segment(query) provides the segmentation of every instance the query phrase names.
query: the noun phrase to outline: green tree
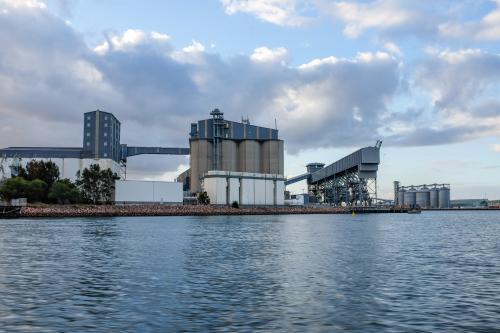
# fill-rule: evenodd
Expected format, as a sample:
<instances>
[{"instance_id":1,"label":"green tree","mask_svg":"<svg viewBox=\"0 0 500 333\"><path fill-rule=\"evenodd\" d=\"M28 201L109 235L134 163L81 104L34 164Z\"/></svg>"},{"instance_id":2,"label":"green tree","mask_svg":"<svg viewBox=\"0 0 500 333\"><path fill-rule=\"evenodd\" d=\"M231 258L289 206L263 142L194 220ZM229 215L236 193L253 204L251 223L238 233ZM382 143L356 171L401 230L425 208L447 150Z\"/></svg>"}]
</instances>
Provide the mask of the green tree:
<instances>
[{"instance_id":1,"label":"green tree","mask_svg":"<svg viewBox=\"0 0 500 333\"><path fill-rule=\"evenodd\" d=\"M38 179L35 179L31 181L27 181L27 185L26 196L28 200L28 202L46 202L48 187L47 183L42 180Z\"/></svg>"},{"instance_id":2,"label":"green tree","mask_svg":"<svg viewBox=\"0 0 500 333\"><path fill-rule=\"evenodd\" d=\"M60 204L77 203L80 201L81 195L79 190L75 184L68 179L63 179L55 182L52 186L49 191L48 198L50 201L55 202Z\"/></svg>"},{"instance_id":3,"label":"green tree","mask_svg":"<svg viewBox=\"0 0 500 333\"><path fill-rule=\"evenodd\" d=\"M113 192L115 188L115 180L118 179L117 175L110 170L110 168L102 170L98 164L91 164L89 168L85 168L78 176L77 184L85 201L95 204L103 202L110 203L112 199Z\"/></svg>"},{"instance_id":4,"label":"green tree","mask_svg":"<svg viewBox=\"0 0 500 333\"><path fill-rule=\"evenodd\" d=\"M59 179L60 174L59 169L55 163L51 161L36 160L32 160L26 164L26 168L20 167L17 175L29 181L39 179L43 181L50 187L55 181Z\"/></svg>"}]
</instances>

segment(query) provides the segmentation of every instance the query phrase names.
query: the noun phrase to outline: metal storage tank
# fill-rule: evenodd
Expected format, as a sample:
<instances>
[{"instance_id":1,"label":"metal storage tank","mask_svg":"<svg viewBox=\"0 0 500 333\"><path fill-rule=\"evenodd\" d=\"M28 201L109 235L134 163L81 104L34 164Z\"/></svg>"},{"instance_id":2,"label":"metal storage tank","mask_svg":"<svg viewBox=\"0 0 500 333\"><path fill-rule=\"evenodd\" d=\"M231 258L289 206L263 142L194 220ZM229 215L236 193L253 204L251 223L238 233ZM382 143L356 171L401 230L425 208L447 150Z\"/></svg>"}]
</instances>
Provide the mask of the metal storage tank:
<instances>
[{"instance_id":1,"label":"metal storage tank","mask_svg":"<svg viewBox=\"0 0 500 333\"><path fill-rule=\"evenodd\" d=\"M439 206L439 198L438 200L439 194L439 189L435 187L429 190L430 204L430 208L438 208Z\"/></svg>"},{"instance_id":2,"label":"metal storage tank","mask_svg":"<svg viewBox=\"0 0 500 333\"><path fill-rule=\"evenodd\" d=\"M408 206L415 206L416 202L416 190L413 188L411 188L404 193L404 204Z\"/></svg>"},{"instance_id":3,"label":"metal storage tank","mask_svg":"<svg viewBox=\"0 0 500 333\"><path fill-rule=\"evenodd\" d=\"M450 189L445 187L441 187L439 190L439 208L449 208L450 206Z\"/></svg>"},{"instance_id":4,"label":"metal storage tank","mask_svg":"<svg viewBox=\"0 0 500 333\"><path fill-rule=\"evenodd\" d=\"M403 206L405 203L404 199L404 195L406 191L407 190L401 189L398 192L398 204L401 206Z\"/></svg>"},{"instance_id":5,"label":"metal storage tank","mask_svg":"<svg viewBox=\"0 0 500 333\"><path fill-rule=\"evenodd\" d=\"M416 205L420 206L421 208L425 208L429 207L430 197L430 193L428 188L424 186L420 189L421 190L416 191Z\"/></svg>"}]
</instances>

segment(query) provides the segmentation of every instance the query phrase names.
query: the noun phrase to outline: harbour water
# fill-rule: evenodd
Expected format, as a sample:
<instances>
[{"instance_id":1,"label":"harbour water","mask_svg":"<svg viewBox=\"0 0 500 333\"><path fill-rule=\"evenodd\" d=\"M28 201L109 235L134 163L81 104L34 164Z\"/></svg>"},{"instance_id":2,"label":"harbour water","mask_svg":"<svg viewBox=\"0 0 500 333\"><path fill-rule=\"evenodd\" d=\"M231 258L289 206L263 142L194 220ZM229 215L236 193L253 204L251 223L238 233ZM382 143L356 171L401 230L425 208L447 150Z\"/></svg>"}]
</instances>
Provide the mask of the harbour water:
<instances>
[{"instance_id":1,"label":"harbour water","mask_svg":"<svg viewBox=\"0 0 500 333\"><path fill-rule=\"evenodd\" d=\"M418 215L401 214L327 215L97 218L0 220L0 332L250 332L254 331L297 332L337 332L343 330L356 332L500 332L500 215L496 212L425 212Z\"/></svg>"}]
</instances>

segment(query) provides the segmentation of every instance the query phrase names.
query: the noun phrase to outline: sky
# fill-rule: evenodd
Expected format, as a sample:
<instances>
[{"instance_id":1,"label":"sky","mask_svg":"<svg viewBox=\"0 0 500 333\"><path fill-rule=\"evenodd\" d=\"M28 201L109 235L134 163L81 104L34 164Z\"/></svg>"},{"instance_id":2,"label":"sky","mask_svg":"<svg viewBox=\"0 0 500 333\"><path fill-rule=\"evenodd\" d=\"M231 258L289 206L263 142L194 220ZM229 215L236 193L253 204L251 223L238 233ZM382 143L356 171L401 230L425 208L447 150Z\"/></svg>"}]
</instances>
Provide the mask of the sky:
<instances>
[{"instance_id":1,"label":"sky","mask_svg":"<svg viewBox=\"0 0 500 333\"><path fill-rule=\"evenodd\" d=\"M122 123L122 142L130 145L187 147L190 123L206 117L217 106L230 121L249 116L251 123L269 127L277 125L285 145L285 176L302 174L309 162L331 163L359 148L374 145L377 139L383 140L378 178L378 191L381 198L392 198L392 181L398 180L405 185L429 183L451 183L451 199L472 198L500 199L500 0L390 0L360 1L310 0L30 0L0 0L0 146L82 146L82 113L98 108L113 113ZM189 166L188 157L168 156L138 156L129 159L127 173L129 179L172 179ZM300 193L306 186L305 181L289 188Z\"/></svg>"}]
</instances>

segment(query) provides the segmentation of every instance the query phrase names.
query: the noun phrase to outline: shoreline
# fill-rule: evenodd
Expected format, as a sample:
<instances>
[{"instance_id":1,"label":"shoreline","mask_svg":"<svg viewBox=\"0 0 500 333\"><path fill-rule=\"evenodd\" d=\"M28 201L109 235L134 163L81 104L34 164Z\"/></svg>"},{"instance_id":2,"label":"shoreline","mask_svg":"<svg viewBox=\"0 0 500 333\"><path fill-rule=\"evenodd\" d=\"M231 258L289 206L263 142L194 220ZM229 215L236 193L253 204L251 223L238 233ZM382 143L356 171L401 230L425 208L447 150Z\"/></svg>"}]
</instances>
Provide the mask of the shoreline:
<instances>
[{"instance_id":1,"label":"shoreline","mask_svg":"<svg viewBox=\"0 0 500 333\"><path fill-rule=\"evenodd\" d=\"M351 212L343 208L333 207L316 208L298 207L264 207L238 208L211 206L191 205L138 205L116 206L73 206L23 207L18 216L22 218L59 217L117 217L121 216L125 217L144 216L209 216L232 215L277 215L300 214L345 214Z\"/></svg>"},{"instance_id":2,"label":"shoreline","mask_svg":"<svg viewBox=\"0 0 500 333\"><path fill-rule=\"evenodd\" d=\"M280 206L276 207L272 206L231 208L226 206L182 205L40 205L29 205L20 209L16 215L12 216L0 216L0 218L55 218L78 217L128 217L151 216L213 216L264 215L331 214L350 214L354 211L356 214L379 213L407 213L407 209L376 208L366 207L358 207L354 209L350 207L314 206ZM500 208L463 208L457 209L450 208L446 209L424 209L423 212L428 211L498 211Z\"/></svg>"}]
</instances>

